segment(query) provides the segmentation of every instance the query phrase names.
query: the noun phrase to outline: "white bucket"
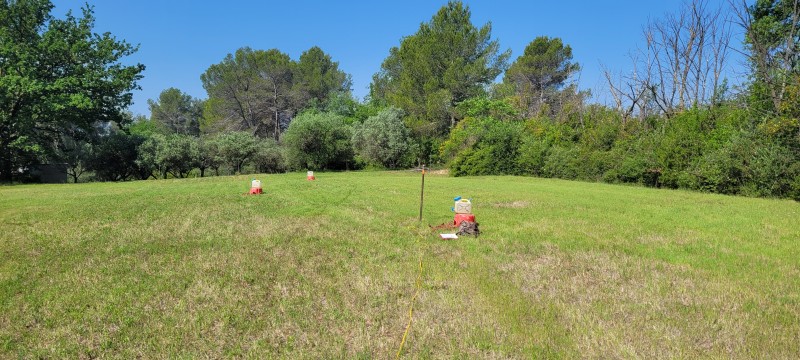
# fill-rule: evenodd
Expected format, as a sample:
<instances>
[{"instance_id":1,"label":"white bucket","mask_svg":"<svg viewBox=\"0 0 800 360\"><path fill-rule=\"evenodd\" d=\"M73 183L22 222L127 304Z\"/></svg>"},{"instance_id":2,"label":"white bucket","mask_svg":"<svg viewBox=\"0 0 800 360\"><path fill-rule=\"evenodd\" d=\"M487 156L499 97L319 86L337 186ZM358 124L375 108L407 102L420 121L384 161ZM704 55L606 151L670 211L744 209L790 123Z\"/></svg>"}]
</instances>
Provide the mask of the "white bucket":
<instances>
[{"instance_id":1,"label":"white bucket","mask_svg":"<svg viewBox=\"0 0 800 360\"><path fill-rule=\"evenodd\" d=\"M260 189L262 188L261 181L259 180L254 179L251 183L251 188L256 189Z\"/></svg>"},{"instance_id":2,"label":"white bucket","mask_svg":"<svg viewBox=\"0 0 800 360\"><path fill-rule=\"evenodd\" d=\"M461 199L457 201L456 200L454 208L456 214L471 214L472 212L472 208L470 200L466 199Z\"/></svg>"}]
</instances>

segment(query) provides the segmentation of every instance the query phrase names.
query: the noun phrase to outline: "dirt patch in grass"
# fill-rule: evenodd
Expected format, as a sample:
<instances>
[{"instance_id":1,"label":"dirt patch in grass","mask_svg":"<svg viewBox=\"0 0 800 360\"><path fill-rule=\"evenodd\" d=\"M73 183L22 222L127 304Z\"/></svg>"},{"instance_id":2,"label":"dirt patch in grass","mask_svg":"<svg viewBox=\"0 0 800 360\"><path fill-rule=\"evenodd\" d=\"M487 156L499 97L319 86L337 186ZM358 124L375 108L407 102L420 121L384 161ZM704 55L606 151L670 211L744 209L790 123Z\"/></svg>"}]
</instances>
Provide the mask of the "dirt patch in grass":
<instances>
[{"instance_id":1,"label":"dirt patch in grass","mask_svg":"<svg viewBox=\"0 0 800 360\"><path fill-rule=\"evenodd\" d=\"M531 204L527 201L521 201L517 200L519 201L508 202L504 202L494 203L490 204L491 207L498 208L504 208L519 209L526 208Z\"/></svg>"}]
</instances>

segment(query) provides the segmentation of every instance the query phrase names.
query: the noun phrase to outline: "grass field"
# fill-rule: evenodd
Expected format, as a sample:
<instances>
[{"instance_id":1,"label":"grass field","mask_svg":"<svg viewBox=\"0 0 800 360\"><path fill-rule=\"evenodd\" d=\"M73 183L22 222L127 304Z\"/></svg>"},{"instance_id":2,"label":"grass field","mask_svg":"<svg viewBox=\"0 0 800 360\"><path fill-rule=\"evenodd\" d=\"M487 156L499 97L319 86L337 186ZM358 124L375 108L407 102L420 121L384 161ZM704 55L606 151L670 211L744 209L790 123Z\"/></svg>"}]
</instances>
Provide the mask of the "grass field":
<instances>
[{"instance_id":1,"label":"grass field","mask_svg":"<svg viewBox=\"0 0 800 360\"><path fill-rule=\"evenodd\" d=\"M522 177L451 178L444 176L426 176L425 227L418 227L419 173L367 172L363 173L318 173L316 182L307 182L303 174L261 175L266 195L246 197L250 176L179 180L0 187L0 358L152 358L156 357L341 358L391 358L398 350L407 322L421 255L423 271L412 323L402 354L405 358L684 358L704 357L763 358L800 358L800 204L791 201L756 199ZM442 242L426 227L451 220L452 197L470 196L484 235Z\"/></svg>"}]
</instances>

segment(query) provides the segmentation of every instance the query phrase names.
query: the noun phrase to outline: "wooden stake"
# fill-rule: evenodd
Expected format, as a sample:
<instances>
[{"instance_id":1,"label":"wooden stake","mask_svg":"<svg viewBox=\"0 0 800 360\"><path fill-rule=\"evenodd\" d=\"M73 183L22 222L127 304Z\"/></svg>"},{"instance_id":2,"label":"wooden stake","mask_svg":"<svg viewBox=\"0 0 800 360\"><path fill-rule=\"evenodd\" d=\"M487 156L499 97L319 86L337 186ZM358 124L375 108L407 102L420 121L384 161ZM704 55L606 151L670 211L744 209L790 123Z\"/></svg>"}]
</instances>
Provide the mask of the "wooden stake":
<instances>
[{"instance_id":1,"label":"wooden stake","mask_svg":"<svg viewBox=\"0 0 800 360\"><path fill-rule=\"evenodd\" d=\"M422 220L423 207L424 197L424 187L425 169L425 165L422 165L422 178L421 187L420 200L419 221L421 224Z\"/></svg>"}]
</instances>

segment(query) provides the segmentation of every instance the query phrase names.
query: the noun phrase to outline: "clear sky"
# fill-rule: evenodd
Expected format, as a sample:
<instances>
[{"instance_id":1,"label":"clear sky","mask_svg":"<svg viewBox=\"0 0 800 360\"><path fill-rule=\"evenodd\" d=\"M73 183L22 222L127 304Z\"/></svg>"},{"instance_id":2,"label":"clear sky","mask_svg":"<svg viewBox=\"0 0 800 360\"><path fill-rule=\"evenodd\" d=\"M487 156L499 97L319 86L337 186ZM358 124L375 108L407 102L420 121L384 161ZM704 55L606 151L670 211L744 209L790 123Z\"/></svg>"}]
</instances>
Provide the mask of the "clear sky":
<instances>
[{"instance_id":1,"label":"clear sky","mask_svg":"<svg viewBox=\"0 0 800 360\"><path fill-rule=\"evenodd\" d=\"M94 0L88 2L95 7L96 32L110 32L118 38L140 46L139 52L125 61L143 63L147 68L140 83L142 90L134 93L133 113L149 115L147 99L154 99L166 88L175 87L195 97L207 98L199 77L210 65L218 63L228 54L243 46L261 49L277 48L296 60L304 50L317 45L339 62L340 69L352 75L354 95L361 99L368 94L370 81L392 46L397 46L402 38L415 33L420 23L428 21L446 1L315 1L305 0L283 1L236 1L138 0L134 1ZM579 84L582 89L591 89L598 101L604 101L605 84L602 76L601 63L614 71L630 70L628 54L642 42L642 28L648 21L679 10L682 0L528 1L469 1L463 1L471 8L473 25L480 26L491 21L493 38L499 40L502 49L512 49L512 61L523 52L526 45L538 36L559 37L573 49L573 57L582 67ZM70 9L79 14L83 1L55 0L54 16L61 17ZM735 34L731 45L739 46L742 37ZM729 66L740 66L737 61L731 61ZM725 0L711 0L712 5Z\"/></svg>"}]
</instances>

